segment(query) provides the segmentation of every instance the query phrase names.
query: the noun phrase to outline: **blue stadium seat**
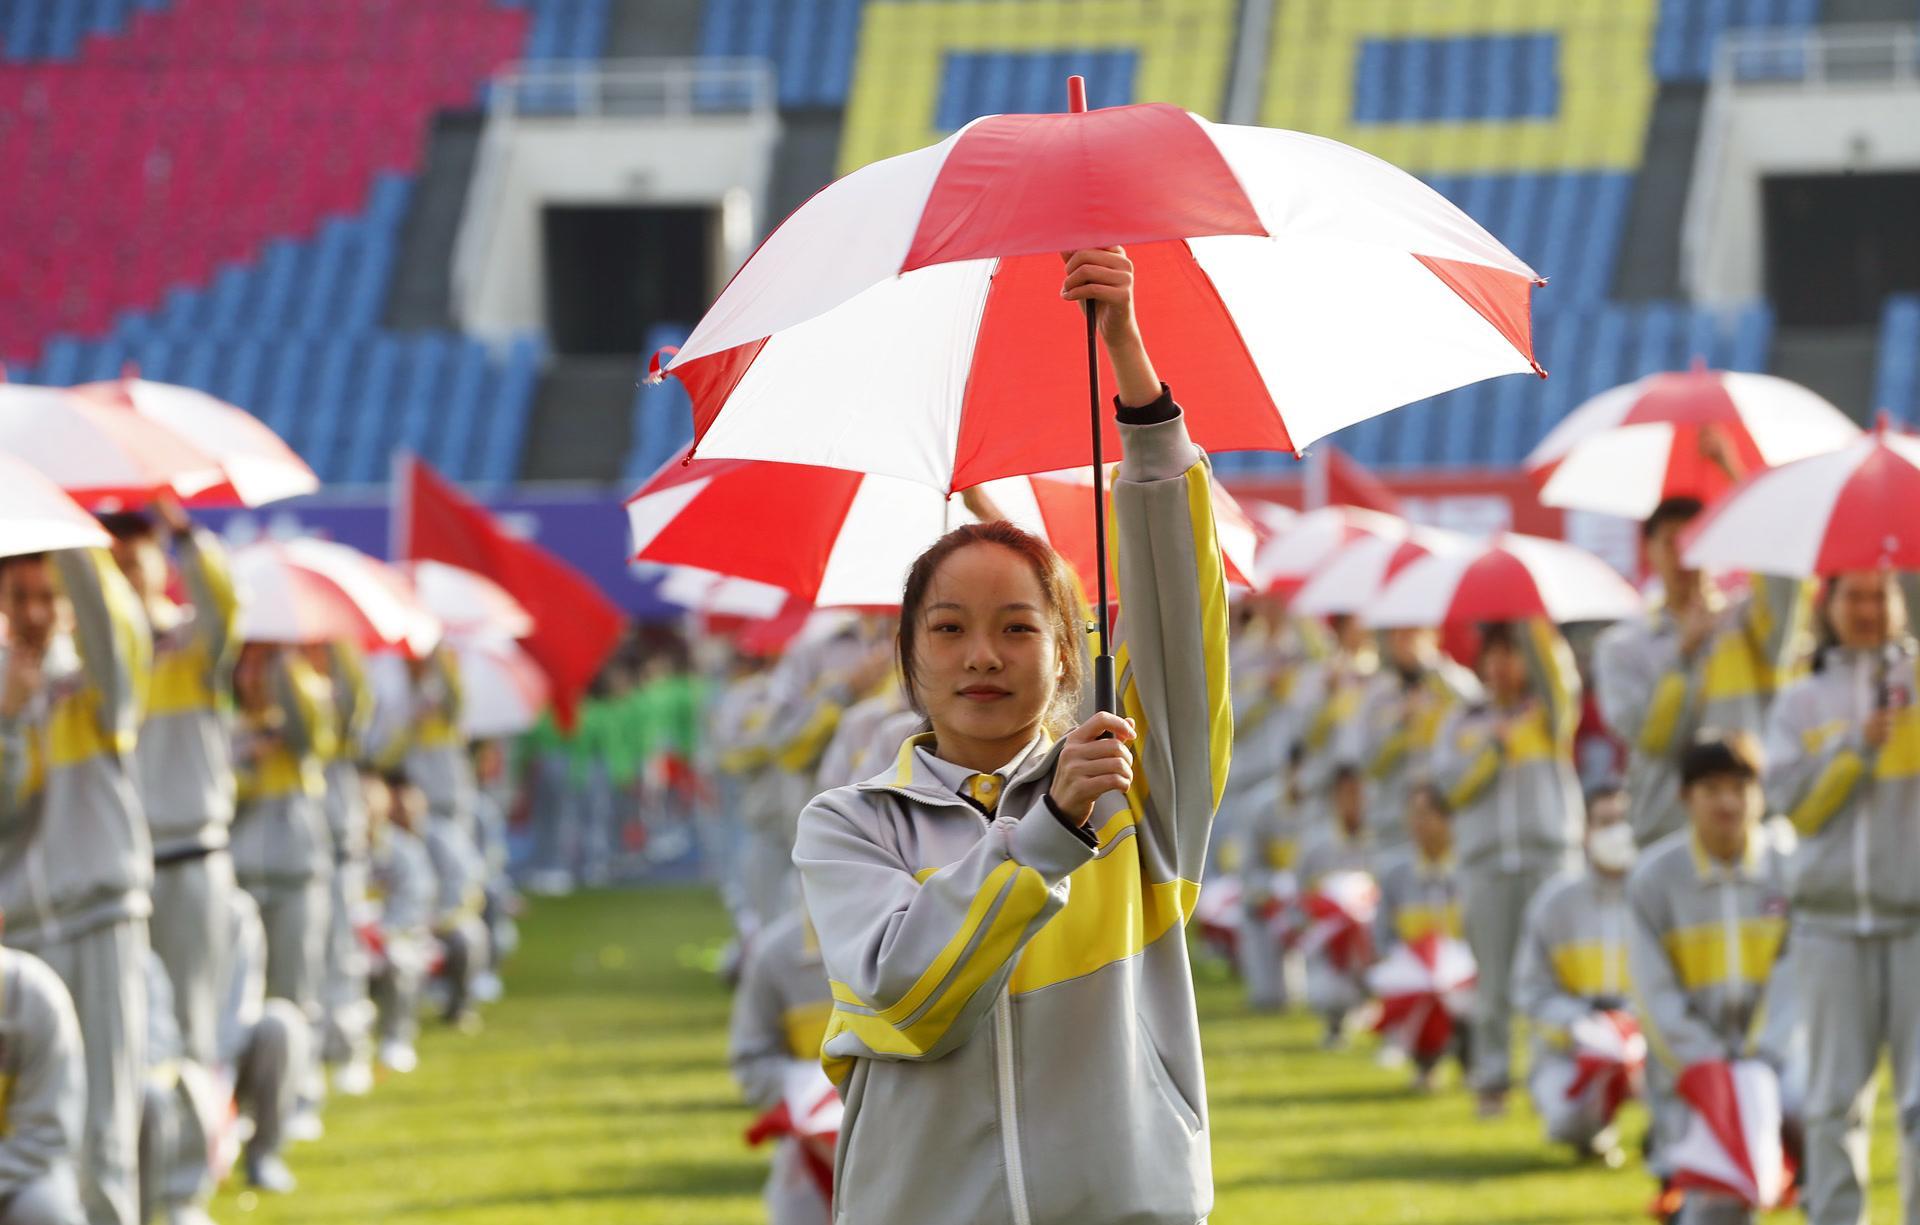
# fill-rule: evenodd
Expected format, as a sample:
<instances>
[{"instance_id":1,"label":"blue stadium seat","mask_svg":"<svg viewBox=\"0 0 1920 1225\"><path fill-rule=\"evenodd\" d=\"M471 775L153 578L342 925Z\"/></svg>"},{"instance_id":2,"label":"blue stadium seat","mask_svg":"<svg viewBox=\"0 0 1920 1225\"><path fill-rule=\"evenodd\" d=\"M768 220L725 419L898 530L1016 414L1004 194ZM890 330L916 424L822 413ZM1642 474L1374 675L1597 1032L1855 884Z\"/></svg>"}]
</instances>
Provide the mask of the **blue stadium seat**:
<instances>
[{"instance_id":1,"label":"blue stadium seat","mask_svg":"<svg viewBox=\"0 0 1920 1225\"><path fill-rule=\"evenodd\" d=\"M1920 420L1920 294L1890 296L1883 309L1875 392L1875 406L1910 424Z\"/></svg>"}]
</instances>

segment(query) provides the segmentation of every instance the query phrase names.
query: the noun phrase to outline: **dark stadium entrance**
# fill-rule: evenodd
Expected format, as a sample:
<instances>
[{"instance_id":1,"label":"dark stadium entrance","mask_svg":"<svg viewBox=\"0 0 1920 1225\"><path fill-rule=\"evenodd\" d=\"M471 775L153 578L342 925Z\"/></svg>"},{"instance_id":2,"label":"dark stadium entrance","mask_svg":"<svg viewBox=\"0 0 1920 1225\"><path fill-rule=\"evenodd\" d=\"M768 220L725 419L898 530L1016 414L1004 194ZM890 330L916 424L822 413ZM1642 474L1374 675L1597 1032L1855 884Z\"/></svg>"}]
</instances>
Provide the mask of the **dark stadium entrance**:
<instances>
[{"instance_id":1,"label":"dark stadium entrance","mask_svg":"<svg viewBox=\"0 0 1920 1225\"><path fill-rule=\"evenodd\" d=\"M700 317L715 295L710 281L718 210L698 207L681 208L549 205L542 210L546 309L550 341L557 353L568 355L628 355L641 353L647 346L647 333L657 324L675 322L690 325Z\"/></svg>"},{"instance_id":2,"label":"dark stadium entrance","mask_svg":"<svg viewBox=\"0 0 1920 1225\"><path fill-rule=\"evenodd\" d=\"M1763 183L1766 246L1766 293L1775 304L1781 325L1823 327L1877 325L1886 294L1920 289L1920 173L1772 176Z\"/></svg>"}]
</instances>

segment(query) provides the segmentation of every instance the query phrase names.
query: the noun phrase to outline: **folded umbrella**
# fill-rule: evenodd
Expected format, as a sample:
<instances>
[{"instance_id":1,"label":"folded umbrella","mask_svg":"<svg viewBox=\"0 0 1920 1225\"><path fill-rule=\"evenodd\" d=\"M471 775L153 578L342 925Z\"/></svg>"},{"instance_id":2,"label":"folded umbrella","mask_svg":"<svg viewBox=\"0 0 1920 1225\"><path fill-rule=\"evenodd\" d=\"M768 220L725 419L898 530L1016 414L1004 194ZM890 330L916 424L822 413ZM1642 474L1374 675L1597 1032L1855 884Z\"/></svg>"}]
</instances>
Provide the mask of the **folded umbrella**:
<instances>
[{"instance_id":1,"label":"folded umbrella","mask_svg":"<svg viewBox=\"0 0 1920 1225\"><path fill-rule=\"evenodd\" d=\"M1735 483L1703 446L1708 431L1717 434L1739 469L1770 467L1839 447L1858 437L1860 431L1840 410L1811 390L1776 376L1699 368L1685 372L1658 373L1604 392L1579 406L1550 431L1524 462L1544 504L1643 519L1666 497L1685 496L1711 503Z\"/></svg>"},{"instance_id":2,"label":"folded umbrella","mask_svg":"<svg viewBox=\"0 0 1920 1225\"><path fill-rule=\"evenodd\" d=\"M1920 438L1896 433L1884 421L1876 431L1831 452L1803 459L1750 477L1691 525L1682 540L1686 564L1707 569L1732 569L1798 577L1827 576L1859 569L1920 570L1920 524L1915 512L1920 500Z\"/></svg>"},{"instance_id":3,"label":"folded umbrella","mask_svg":"<svg viewBox=\"0 0 1920 1225\"><path fill-rule=\"evenodd\" d=\"M816 1061L794 1061L785 1070L782 1100L761 1114L744 1134L749 1146L757 1146L771 1138L786 1136L797 1140L807 1169L826 1200L832 1201L834 1152L845 1109L834 1086Z\"/></svg>"},{"instance_id":4,"label":"folded umbrella","mask_svg":"<svg viewBox=\"0 0 1920 1225\"><path fill-rule=\"evenodd\" d=\"M1756 1059L1699 1063L1683 1070L1676 1085L1679 1098L1691 1111L1684 1134L1664 1154L1673 1167L1672 1181L1677 1187L1698 1189L1736 1199L1753 1209L1769 1209L1782 1205L1792 1186L1792 1168L1781 1143L1783 1118L1778 1076L1770 1066Z\"/></svg>"},{"instance_id":5,"label":"folded umbrella","mask_svg":"<svg viewBox=\"0 0 1920 1225\"><path fill-rule=\"evenodd\" d=\"M1466 943L1434 931L1414 941L1401 943L1367 971L1368 989L1382 1006L1374 1029L1393 1038L1412 1056L1423 1061L1438 1058L1450 1045L1458 1020L1471 1014L1478 968Z\"/></svg>"},{"instance_id":6,"label":"folded umbrella","mask_svg":"<svg viewBox=\"0 0 1920 1225\"><path fill-rule=\"evenodd\" d=\"M192 504L257 506L318 491L321 483L306 462L268 427L247 411L192 388L129 377L123 379L82 385L74 389L75 394L132 412L167 427L213 460L220 472L220 479L198 492L183 495Z\"/></svg>"},{"instance_id":7,"label":"folded umbrella","mask_svg":"<svg viewBox=\"0 0 1920 1225\"><path fill-rule=\"evenodd\" d=\"M1504 533L1457 550L1429 555L1410 564L1388 583L1366 614L1367 622L1381 628L1438 626L1542 618L1561 623L1580 621L1615 621L1635 614L1642 608L1642 597L1617 571L1595 555L1565 542L1512 533Z\"/></svg>"},{"instance_id":8,"label":"folded umbrella","mask_svg":"<svg viewBox=\"0 0 1920 1225\"><path fill-rule=\"evenodd\" d=\"M1594 1011L1578 1019L1570 1028L1569 1037L1572 1044L1576 1070L1565 1095L1570 1101L1591 1091L1601 1094L1603 1120L1610 1123L1624 1101L1641 1094L1648 1045L1635 1018L1622 1010Z\"/></svg>"},{"instance_id":9,"label":"folded umbrella","mask_svg":"<svg viewBox=\"0 0 1920 1225\"><path fill-rule=\"evenodd\" d=\"M1329 964L1339 972L1362 969L1372 958L1372 929L1380 898L1378 885L1368 873L1356 871L1329 872L1300 902L1307 925L1298 942L1304 953L1323 952Z\"/></svg>"}]
</instances>

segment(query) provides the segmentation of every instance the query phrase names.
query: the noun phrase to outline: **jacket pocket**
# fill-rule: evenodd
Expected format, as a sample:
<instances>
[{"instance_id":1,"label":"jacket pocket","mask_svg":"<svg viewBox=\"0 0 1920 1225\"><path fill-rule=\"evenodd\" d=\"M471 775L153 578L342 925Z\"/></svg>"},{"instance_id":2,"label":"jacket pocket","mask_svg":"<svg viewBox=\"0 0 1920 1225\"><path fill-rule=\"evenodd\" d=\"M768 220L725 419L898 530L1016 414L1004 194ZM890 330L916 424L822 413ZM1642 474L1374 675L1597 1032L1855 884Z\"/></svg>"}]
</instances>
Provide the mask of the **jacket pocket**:
<instances>
[{"instance_id":1,"label":"jacket pocket","mask_svg":"<svg viewBox=\"0 0 1920 1225\"><path fill-rule=\"evenodd\" d=\"M1190 1135L1197 1135L1201 1129L1198 1115L1172 1078L1140 1014L1136 1012L1134 1016L1142 1062L1147 1066L1147 1075L1169 1107L1181 1121Z\"/></svg>"}]
</instances>

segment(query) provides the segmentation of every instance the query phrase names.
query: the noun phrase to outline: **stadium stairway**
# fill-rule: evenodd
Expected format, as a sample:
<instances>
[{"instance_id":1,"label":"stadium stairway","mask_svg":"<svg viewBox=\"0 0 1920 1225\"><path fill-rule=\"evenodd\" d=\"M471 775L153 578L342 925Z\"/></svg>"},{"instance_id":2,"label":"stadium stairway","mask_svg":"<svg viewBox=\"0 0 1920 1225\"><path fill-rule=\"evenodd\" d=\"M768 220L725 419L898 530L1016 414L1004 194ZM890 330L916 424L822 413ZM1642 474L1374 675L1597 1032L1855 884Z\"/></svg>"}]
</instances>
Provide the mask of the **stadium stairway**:
<instances>
[{"instance_id":1,"label":"stadium stairway","mask_svg":"<svg viewBox=\"0 0 1920 1225\"><path fill-rule=\"evenodd\" d=\"M1618 302L1633 302L1677 299L1683 296L1680 281L1681 231L1705 102L1705 85L1697 82L1666 81L1660 85L1650 119L1643 163L1634 183L1611 297Z\"/></svg>"},{"instance_id":2,"label":"stadium stairway","mask_svg":"<svg viewBox=\"0 0 1920 1225\"><path fill-rule=\"evenodd\" d=\"M1914 0L1824 0L1820 21L1821 25L1830 26L1864 24L1873 25L1904 24L1912 22L1916 16Z\"/></svg>"},{"instance_id":3,"label":"stadium stairway","mask_svg":"<svg viewBox=\"0 0 1920 1225\"><path fill-rule=\"evenodd\" d=\"M622 479L632 426L631 418L639 367L631 356L555 356L550 361L536 395L518 478L523 481L554 480L610 482Z\"/></svg>"},{"instance_id":4,"label":"stadium stairway","mask_svg":"<svg viewBox=\"0 0 1920 1225\"><path fill-rule=\"evenodd\" d=\"M1832 327L1779 326L1775 334L1770 372L1802 384L1821 394L1856 420L1865 423L1871 420L1880 329L1874 323L1860 326Z\"/></svg>"},{"instance_id":5,"label":"stadium stairway","mask_svg":"<svg viewBox=\"0 0 1920 1225\"><path fill-rule=\"evenodd\" d=\"M605 58L613 60L640 58L691 56L696 53L699 45L704 6L681 0L613 0L607 30Z\"/></svg>"},{"instance_id":6,"label":"stadium stairway","mask_svg":"<svg viewBox=\"0 0 1920 1225\"><path fill-rule=\"evenodd\" d=\"M485 119L480 111L442 111L433 118L423 169L415 181L410 206L400 231L397 253L383 318L384 327L397 330L453 329L450 268L458 229L464 210Z\"/></svg>"}]
</instances>

